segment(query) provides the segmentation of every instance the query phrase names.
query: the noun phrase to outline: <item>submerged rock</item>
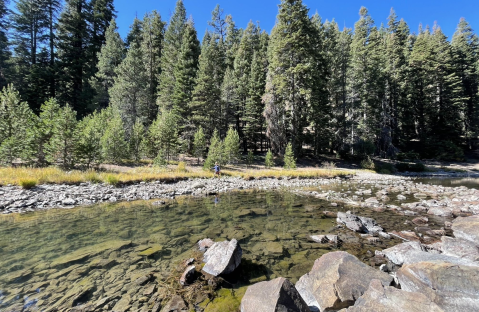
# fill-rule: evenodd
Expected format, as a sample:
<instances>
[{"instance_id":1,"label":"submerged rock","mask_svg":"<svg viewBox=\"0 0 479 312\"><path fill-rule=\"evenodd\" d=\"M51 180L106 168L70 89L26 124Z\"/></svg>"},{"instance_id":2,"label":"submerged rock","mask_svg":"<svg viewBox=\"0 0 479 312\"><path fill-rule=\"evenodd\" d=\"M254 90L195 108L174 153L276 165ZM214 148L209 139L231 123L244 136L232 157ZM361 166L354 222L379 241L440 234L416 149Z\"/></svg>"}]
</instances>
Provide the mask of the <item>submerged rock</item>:
<instances>
[{"instance_id":1,"label":"submerged rock","mask_svg":"<svg viewBox=\"0 0 479 312\"><path fill-rule=\"evenodd\" d=\"M308 306L298 292L293 284L287 279L281 277L270 281L261 282L253 285L248 288L241 302L241 312L271 312L275 311L300 312L310 312Z\"/></svg>"},{"instance_id":2,"label":"submerged rock","mask_svg":"<svg viewBox=\"0 0 479 312\"><path fill-rule=\"evenodd\" d=\"M444 312L444 310L442 309L423 294L414 292L409 292L395 288L396 287L385 286L378 280L372 280L368 289L361 297L357 299L355 305L346 309L339 311L342 312L413 312Z\"/></svg>"},{"instance_id":3,"label":"submerged rock","mask_svg":"<svg viewBox=\"0 0 479 312\"><path fill-rule=\"evenodd\" d=\"M180 284L183 286L190 284L194 279L195 270L195 266L194 265L190 265L192 266L187 267L183 273L180 279Z\"/></svg>"},{"instance_id":4,"label":"submerged rock","mask_svg":"<svg viewBox=\"0 0 479 312\"><path fill-rule=\"evenodd\" d=\"M337 212L337 221L339 224L343 224L350 229L356 232L363 233L368 233L373 234L378 233L383 231L383 228L378 225L374 219L370 218L362 217L349 213Z\"/></svg>"},{"instance_id":5,"label":"submerged rock","mask_svg":"<svg viewBox=\"0 0 479 312\"><path fill-rule=\"evenodd\" d=\"M177 312L188 311L188 309L184 301L180 296L176 295L170 299L170 300L164 307L161 311L162 312Z\"/></svg>"},{"instance_id":6,"label":"submerged rock","mask_svg":"<svg viewBox=\"0 0 479 312\"><path fill-rule=\"evenodd\" d=\"M311 271L307 274L303 275L296 284L296 288L308 305L312 310L321 311L335 310L348 307L354 304L355 300L361 296L368 288L372 279L379 279L384 286L391 285L393 278L387 274L371 267L361 262L360 260L346 252L339 251L329 253L316 260Z\"/></svg>"},{"instance_id":7,"label":"submerged rock","mask_svg":"<svg viewBox=\"0 0 479 312\"><path fill-rule=\"evenodd\" d=\"M423 294L447 312L474 312L479 311L479 267L474 267L454 264L443 261L434 261L432 262L423 262L404 265L397 273L397 277L403 290L411 292L418 292Z\"/></svg>"},{"instance_id":8,"label":"submerged rock","mask_svg":"<svg viewBox=\"0 0 479 312\"><path fill-rule=\"evenodd\" d=\"M242 250L239 244L235 238L230 241L226 241L214 243L209 249L205 252L204 257L205 266L203 267L203 271L214 276L231 273L238 267L241 262Z\"/></svg>"}]
</instances>

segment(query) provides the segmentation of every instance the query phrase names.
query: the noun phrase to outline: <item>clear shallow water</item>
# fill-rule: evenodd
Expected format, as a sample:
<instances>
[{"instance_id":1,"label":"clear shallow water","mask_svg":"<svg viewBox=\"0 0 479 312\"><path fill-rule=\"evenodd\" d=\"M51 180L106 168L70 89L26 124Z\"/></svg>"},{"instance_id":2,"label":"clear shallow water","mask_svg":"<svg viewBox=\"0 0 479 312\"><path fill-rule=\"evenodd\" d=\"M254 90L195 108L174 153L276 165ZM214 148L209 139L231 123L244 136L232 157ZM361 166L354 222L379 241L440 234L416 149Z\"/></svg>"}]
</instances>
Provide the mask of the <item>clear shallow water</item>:
<instances>
[{"instance_id":1,"label":"clear shallow water","mask_svg":"<svg viewBox=\"0 0 479 312\"><path fill-rule=\"evenodd\" d=\"M429 178L420 178L414 179L414 182L419 183L434 185L439 185L447 187L457 187L464 186L468 188L479 189L479 178L442 178L433 177Z\"/></svg>"},{"instance_id":2,"label":"clear shallow water","mask_svg":"<svg viewBox=\"0 0 479 312\"><path fill-rule=\"evenodd\" d=\"M149 202L138 202L114 204L64 210L53 210L0 217L0 307L26 307L25 311L40 311L60 303L64 306L96 301L104 296L119 295L132 293L131 298L139 300L141 290L133 281L146 272L155 272L158 281L170 274L180 262L194 256L194 245L199 240L208 237L217 241L236 238L243 249L243 264L229 281L232 285L244 285L281 276L295 281L310 270L315 260L325 253L336 250L347 250L368 264L375 251L400 243L394 239L372 245L347 229L336 229L336 219L324 217L323 211L345 211L350 210L359 215L373 218L388 231L399 230L410 230L414 227L403 222L414 218L387 211L379 213L367 208L352 208L339 204L336 208L324 200L285 192L248 192L225 194L218 197L196 198L188 197L180 198L163 206L154 206ZM338 234L344 243L340 247L314 243L309 240L309 234ZM439 228L443 223L443 218L438 218L437 222L431 221L431 228ZM154 251L149 256L141 253L145 251ZM337 185L339 190L345 186Z\"/></svg>"}]
</instances>

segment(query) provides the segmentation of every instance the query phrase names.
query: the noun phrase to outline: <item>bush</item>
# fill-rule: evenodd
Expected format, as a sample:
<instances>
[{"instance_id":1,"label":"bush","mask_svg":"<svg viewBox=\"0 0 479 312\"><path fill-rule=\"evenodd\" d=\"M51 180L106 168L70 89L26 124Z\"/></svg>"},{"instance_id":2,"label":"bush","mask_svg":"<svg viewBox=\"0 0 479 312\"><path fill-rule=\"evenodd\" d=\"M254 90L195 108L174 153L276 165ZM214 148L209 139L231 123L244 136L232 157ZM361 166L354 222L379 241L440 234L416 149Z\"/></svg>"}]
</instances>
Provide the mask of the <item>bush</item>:
<instances>
[{"instance_id":1,"label":"bush","mask_svg":"<svg viewBox=\"0 0 479 312\"><path fill-rule=\"evenodd\" d=\"M272 153L270 149L268 149L268 151L266 155L265 162L265 166L268 168L270 168L274 166L274 158Z\"/></svg>"},{"instance_id":2,"label":"bush","mask_svg":"<svg viewBox=\"0 0 479 312\"><path fill-rule=\"evenodd\" d=\"M376 166L376 169L378 173L388 174L395 173L397 172L396 168L393 164L387 163L381 163L381 164Z\"/></svg>"},{"instance_id":3,"label":"bush","mask_svg":"<svg viewBox=\"0 0 479 312\"><path fill-rule=\"evenodd\" d=\"M322 168L327 169L334 169L336 168L336 164L333 162L323 162L322 164Z\"/></svg>"},{"instance_id":4,"label":"bush","mask_svg":"<svg viewBox=\"0 0 479 312\"><path fill-rule=\"evenodd\" d=\"M86 173L85 177L86 181L90 182L91 183L100 183L101 181L100 177L99 176L96 171L90 170Z\"/></svg>"},{"instance_id":5,"label":"bush","mask_svg":"<svg viewBox=\"0 0 479 312\"><path fill-rule=\"evenodd\" d=\"M284 157L284 168L287 169L296 169L296 160L294 157L293 150L292 152L292 147L291 143L289 143L286 148L286 149Z\"/></svg>"},{"instance_id":6,"label":"bush","mask_svg":"<svg viewBox=\"0 0 479 312\"><path fill-rule=\"evenodd\" d=\"M156 157L153 162L153 165L157 167L166 167L168 164L164 153L163 150L159 150L159 151Z\"/></svg>"},{"instance_id":7,"label":"bush","mask_svg":"<svg viewBox=\"0 0 479 312\"><path fill-rule=\"evenodd\" d=\"M421 172L425 171L426 168L425 168L424 164L420 163L407 163L404 162L396 164L396 169L400 172L407 172L405 171L412 172Z\"/></svg>"},{"instance_id":8,"label":"bush","mask_svg":"<svg viewBox=\"0 0 479 312\"><path fill-rule=\"evenodd\" d=\"M450 141L444 141L439 143L438 143L435 148L436 152L436 158L440 160L453 161L463 161L464 159L464 151L459 147L452 142Z\"/></svg>"},{"instance_id":9,"label":"bush","mask_svg":"<svg viewBox=\"0 0 479 312\"><path fill-rule=\"evenodd\" d=\"M360 164L362 169L375 170L375 165L374 163L369 156L362 160Z\"/></svg>"},{"instance_id":10,"label":"bush","mask_svg":"<svg viewBox=\"0 0 479 312\"><path fill-rule=\"evenodd\" d=\"M383 174L392 174L390 173L392 172L387 169L380 169L378 173Z\"/></svg>"},{"instance_id":11,"label":"bush","mask_svg":"<svg viewBox=\"0 0 479 312\"><path fill-rule=\"evenodd\" d=\"M119 184L119 180L116 176L112 175L107 175L105 179L105 181L106 183L111 185L116 186Z\"/></svg>"},{"instance_id":12,"label":"bush","mask_svg":"<svg viewBox=\"0 0 479 312\"><path fill-rule=\"evenodd\" d=\"M396 159L401 161L408 160L414 161L420 159L420 155L417 153L413 151L411 151L412 152L399 153L396 155Z\"/></svg>"},{"instance_id":13,"label":"bush","mask_svg":"<svg viewBox=\"0 0 479 312\"><path fill-rule=\"evenodd\" d=\"M22 179L21 181L20 179L20 184L23 189L30 189L36 186L37 184L37 180L33 179Z\"/></svg>"},{"instance_id":14,"label":"bush","mask_svg":"<svg viewBox=\"0 0 479 312\"><path fill-rule=\"evenodd\" d=\"M184 172L188 171L186 169L186 163L183 161L182 161L178 163L178 167L177 168L178 172Z\"/></svg>"},{"instance_id":15,"label":"bush","mask_svg":"<svg viewBox=\"0 0 479 312\"><path fill-rule=\"evenodd\" d=\"M254 155L252 151L249 151L247 157L247 163L250 167L253 164L254 160Z\"/></svg>"}]
</instances>

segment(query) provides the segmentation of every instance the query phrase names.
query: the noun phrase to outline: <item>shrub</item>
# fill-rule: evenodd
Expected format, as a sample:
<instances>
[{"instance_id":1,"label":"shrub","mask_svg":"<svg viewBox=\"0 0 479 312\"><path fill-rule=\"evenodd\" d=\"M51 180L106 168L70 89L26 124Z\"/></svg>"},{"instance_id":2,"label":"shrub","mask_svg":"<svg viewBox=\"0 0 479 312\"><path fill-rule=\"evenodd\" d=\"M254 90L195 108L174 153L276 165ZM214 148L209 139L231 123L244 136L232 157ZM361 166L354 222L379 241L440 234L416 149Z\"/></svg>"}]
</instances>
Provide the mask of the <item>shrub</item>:
<instances>
[{"instance_id":1,"label":"shrub","mask_svg":"<svg viewBox=\"0 0 479 312\"><path fill-rule=\"evenodd\" d=\"M157 155L153 162L153 165L157 167L166 167L168 164L164 153L163 150L159 150Z\"/></svg>"},{"instance_id":2,"label":"shrub","mask_svg":"<svg viewBox=\"0 0 479 312\"><path fill-rule=\"evenodd\" d=\"M115 186L119 184L119 180L116 176L109 174L111 175L107 175L105 179L105 182L108 184Z\"/></svg>"},{"instance_id":3,"label":"shrub","mask_svg":"<svg viewBox=\"0 0 479 312\"><path fill-rule=\"evenodd\" d=\"M378 173L383 174L392 174L390 173L392 172L387 169L380 169Z\"/></svg>"},{"instance_id":4,"label":"shrub","mask_svg":"<svg viewBox=\"0 0 479 312\"><path fill-rule=\"evenodd\" d=\"M33 179L22 179L21 181L20 179L20 184L23 189L30 189L36 186L37 184L37 180Z\"/></svg>"},{"instance_id":5,"label":"shrub","mask_svg":"<svg viewBox=\"0 0 479 312\"><path fill-rule=\"evenodd\" d=\"M284 157L284 168L287 169L296 169L296 160L294 157L293 150L292 152L292 147L291 143L289 143L286 148L286 149Z\"/></svg>"},{"instance_id":6,"label":"shrub","mask_svg":"<svg viewBox=\"0 0 479 312\"><path fill-rule=\"evenodd\" d=\"M268 149L268 151L266 155L265 162L265 166L268 168L270 168L274 166L274 158L272 153L270 149Z\"/></svg>"},{"instance_id":7,"label":"shrub","mask_svg":"<svg viewBox=\"0 0 479 312\"><path fill-rule=\"evenodd\" d=\"M396 167L398 171L403 172L409 171L410 172L421 172L425 171L425 167L424 164L420 163L407 163L404 162L396 164Z\"/></svg>"},{"instance_id":8,"label":"shrub","mask_svg":"<svg viewBox=\"0 0 479 312\"><path fill-rule=\"evenodd\" d=\"M252 151L249 151L247 157L247 163L250 167L253 164L254 160L254 155Z\"/></svg>"},{"instance_id":9,"label":"shrub","mask_svg":"<svg viewBox=\"0 0 479 312\"><path fill-rule=\"evenodd\" d=\"M178 163L178 167L177 168L178 172L184 172L188 171L186 169L186 163L183 161L182 161Z\"/></svg>"},{"instance_id":10,"label":"shrub","mask_svg":"<svg viewBox=\"0 0 479 312\"><path fill-rule=\"evenodd\" d=\"M336 168L336 164L333 162L323 162L322 164L322 168L327 169L334 169Z\"/></svg>"},{"instance_id":11,"label":"shrub","mask_svg":"<svg viewBox=\"0 0 479 312\"><path fill-rule=\"evenodd\" d=\"M387 174L395 173L397 172L396 168L393 164L387 163L381 163L381 164L376 166L376 169L378 173L382 173Z\"/></svg>"},{"instance_id":12,"label":"shrub","mask_svg":"<svg viewBox=\"0 0 479 312\"><path fill-rule=\"evenodd\" d=\"M375 165L374 163L369 156L362 160L360 164L362 169L375 170Z\"/></svg>"},{"instance_id":13,"label":"shrub","mask_svg":"<svg viewBox=\"0 0 479 312\"><path fill-rule=\"evenodd\" d=\"M99 176L96 171L90 170L85 174L85 180L91 183L100 183L101 181L100 177Z\"/></svg>"},{"instance_id":14,"label":"shrub","mask_svg":"<svg viewBox=\"0 0 479 312\"><path fill-rule=\"evenodd\" d=\"M413 151L410 152L400 153L399 152L396 156L396 159L401 161L408 160L415 161L413 160L418 160L420 159L420 155L417 153Z\"/></svg>"}]
</instances>

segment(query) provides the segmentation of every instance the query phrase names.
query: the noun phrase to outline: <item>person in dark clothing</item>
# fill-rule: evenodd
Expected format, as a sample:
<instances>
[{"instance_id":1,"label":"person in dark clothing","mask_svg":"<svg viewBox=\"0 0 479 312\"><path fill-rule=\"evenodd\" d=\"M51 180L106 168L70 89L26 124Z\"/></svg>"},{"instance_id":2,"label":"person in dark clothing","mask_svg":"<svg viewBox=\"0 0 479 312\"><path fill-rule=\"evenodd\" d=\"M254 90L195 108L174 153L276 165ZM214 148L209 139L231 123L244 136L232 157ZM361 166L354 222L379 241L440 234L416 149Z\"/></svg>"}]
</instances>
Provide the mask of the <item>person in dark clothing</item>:
<instances>
[{"instance_id":1,"label":"person in dark clothing","mask_svg":"<svg viewBox=\"0 0 479 312\"><path fill-rule=\"evenodd\" d=\"M214 168L213 166L214 171L214 175L220 177L221 171L219 164L216 161Z\"/></svg>"}]
</instances>

